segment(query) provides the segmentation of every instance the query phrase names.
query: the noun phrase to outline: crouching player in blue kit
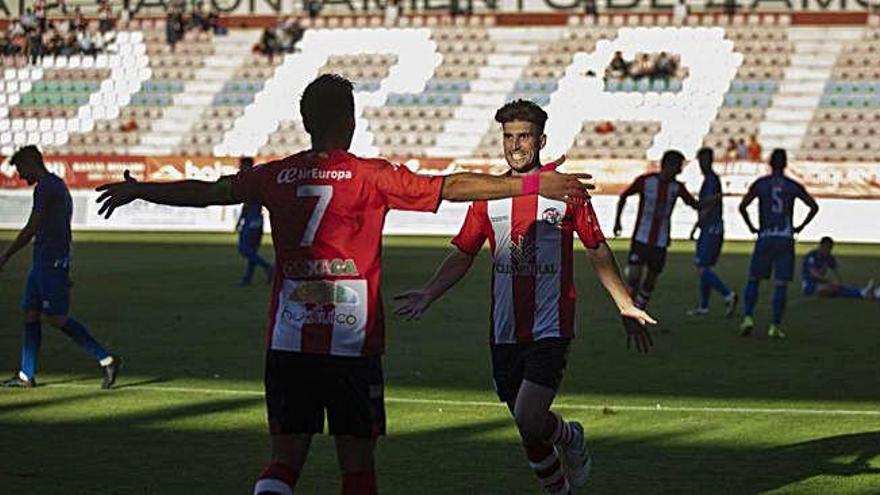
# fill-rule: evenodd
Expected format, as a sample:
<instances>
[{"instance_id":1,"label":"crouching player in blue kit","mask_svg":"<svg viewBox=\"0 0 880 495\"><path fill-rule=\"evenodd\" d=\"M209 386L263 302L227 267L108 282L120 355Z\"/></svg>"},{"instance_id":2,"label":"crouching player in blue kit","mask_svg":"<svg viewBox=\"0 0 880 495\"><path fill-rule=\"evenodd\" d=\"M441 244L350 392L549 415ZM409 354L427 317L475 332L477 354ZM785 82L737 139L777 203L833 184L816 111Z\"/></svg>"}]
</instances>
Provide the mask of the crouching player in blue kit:
<instances>
[{"instance_id":1,"label":"crouching player in blue kit","mask_svg":"<svg viewBox=\"0 0 880 495\"><path fill-rule=\"evenodd\" d=\"M11 164L15 166L21 178L31 185L35 185L33 207L26 225L0 256L0 270L13 255L35 238L33 250L33 263L27 281L23 302L25 320L20 372L3 383L3 387L30 388L36 386L35 376L41 339L41 314L46 322L62 331L96 359L102 368L104 376L102 388L109 389L114 383L121 364L120 358L113 356L98 343L83 325L68 314L71 283L69 277L70 262L72 201L68 190L62 179L49 172L44 165L42 154L35 146L24 146L11 157Z\"/></svg>"},{"instance_id":2,"label":"crouching player in blue kit","mask_svg":"<svg viewBox=\"0 0 880 495\"><path fill-rule=\"evenodd\" d=\"M695 262L700 278L699 305L688 313L693 316L701 316L709 314L709 298L713 289L719 292L725 300L726 307L725 316L730 318L735 310L737 301L737 294L730 290L717 274L711 269L716 264L721 251L724 229L722 210L722 191L720 178L712 169L714 155L712 149L703 147L698 151L697 157L704 180L699 193L700 215L690 235L692 240L698 227L700 234L696 246Z\"/></svg>"},{"instance_id":3,"label":"crouching player in blue kit","mask_svg":"<svg viewBox=\"0 0 880 495\"><path fill-rule=\"evenodd\" d=\"M819 247L809 252L805 257L802 263L802 295L807 296L833 297L865 299L872 300L880 297L880 288L874 290L874 281L870 280L864 287L857 287L843 284L837 268L838 264L836 259L832 254L834 242L831 237L825 236L820 241Z\"/></svg>"},{"instance_id":4,"label":"crouching player in blue kit","mask_svg":"<svg viewBox=\"0 0 880 495\"><path fill-rule=\"evenodd\" d=\"M817 203L801 184L784 175L784 170L787 165L787 155L784 149L775 149L771 154L769 163L773 173L756 180L750 187L739 207L740 213L751 232L759 234L750 263L749 280L744 293L744 318L740 328L742 336L749 336L754 328L753 312L758 298L759 280L768 278L773 270L776 282L773 297L773 319L768 331L768 337L781 339L786 337L780 327L786 303L788 282L792 281L794 269L794 235L800 232L815 217L819 208ZM800 226L793 227L794 199L801 199L810 209ZM760 230L755 228L748 214L747 207L755 198L759 199Z\"/></svg>"},{"instance_id":5,"label":"crouching player in blue kit","mask_svg":"<svg viewBox=\"0 0 880 495\"><path fill-rule=\"evenodd\" d=\"M272 280L272 265L258 254L263 234L263 224L262 205L258 202L247 202L243 204L241 213L236 225L236 230L239 234L238 247L239 252L247 261L245 272L239 285L243 286L250 285L256 266L260 267L266 272L267 282ZM253 168L254 162L252 157L241 157L240 162L240 171L246 171Z\"/></svg>"}]
</instances>

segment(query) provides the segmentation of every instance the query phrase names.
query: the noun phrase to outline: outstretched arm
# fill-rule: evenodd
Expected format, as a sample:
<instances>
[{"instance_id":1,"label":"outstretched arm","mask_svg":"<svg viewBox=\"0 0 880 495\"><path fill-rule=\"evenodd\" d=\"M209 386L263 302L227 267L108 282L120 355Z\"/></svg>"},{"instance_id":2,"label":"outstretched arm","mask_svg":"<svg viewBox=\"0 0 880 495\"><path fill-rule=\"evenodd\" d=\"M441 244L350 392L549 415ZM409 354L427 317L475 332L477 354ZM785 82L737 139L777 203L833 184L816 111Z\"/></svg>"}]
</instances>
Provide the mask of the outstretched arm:
<instances>
[{"instance_id":1,"label":"outstretched arm","mask_svg":"<svg viewBox=\"0 0 880 495\"><path fill-rule=\"evenodd\" d=\"M593 177L589 174L563 174L553 171L547 171L534 176L518 177L502 177L471 173L461 173L445 176L441 196L443 200L455 201L491 200L536 193L547 198L563 201L573 204L582 204L585 200L590 198L589 190L595 189L595 185L589 182L585 183L580 181L587 181Z\"/></svg>"},{"instance_id":2,"label":"outstretched arm","mask_svg":"<svg viewBox=\"0 0 880 495\"><path fill-rule=\"evenodd\" d=\"M9 244L0 256L0 272L10 258L20 250L29 244L31 240L35 235L40 224L41 220L41 212L32 210L26 224L19 232L11 244Z\"/></svg>"},{"instance_id":3,"label":"outstretched arm","mask_svg":"<svg viewBox=\"0 0 880 495\"><path fill-rule=\"evenodd\" d=\"M138 199L158 204L173 206L200 207L240 203L243 199L234 197L231 180L231 176L224 176L214 182L188 180L164 183L157 183L139 182L132 177L127 169L124 174L124 181L100 186L96 190L102 193L96 201L102 203L98 213L106 218L110 217L115 209Z\"/></svg>"},{"instance_id":4,"label":"outstretched arm","mask_svg":"<svg viewBox=\"0 0 880 495\"><path fill-rule=\"evenodd\" d=\"M394 297L395 300L400 301L399 305L395 310L395 314L410 320L418 320L435 300L439 298L465 275L472 265L474 257L458 249L454 249L441 264L427 284L422 289L418 289L406 291Z\"/></svg>"},{"instance_id":5,"label":"outstretched arm","mask_svg":"<svg viewBox=\"0 0 880 495\"><path fill-rule=\"evenodd\" d=\"M650 334L644 329L644 325L657 324L656 320L644 311L635 306L622 280L619 269L613 254L607 243L603 242L594 249L587 249L587 255L600 281L614 301L620 313L624 320L629 319L637 321L639 324L636 328L625 324L628 336L628 348L634 342L638 351L646 353L653 344Z\"/></svg>"},{"instance_id":6,"label":"outstretched arm","mask_svg":"<svg viewBox=\"0 0 880 495\"><path fill-rule=\"evenodd\" d=\"M794 233L800 233L815 217L819 210L819 206L815 200L805 189L802 189L798 197L809 207L809 212L800 225L794 228Z\"/></svg>"}]
</instances>

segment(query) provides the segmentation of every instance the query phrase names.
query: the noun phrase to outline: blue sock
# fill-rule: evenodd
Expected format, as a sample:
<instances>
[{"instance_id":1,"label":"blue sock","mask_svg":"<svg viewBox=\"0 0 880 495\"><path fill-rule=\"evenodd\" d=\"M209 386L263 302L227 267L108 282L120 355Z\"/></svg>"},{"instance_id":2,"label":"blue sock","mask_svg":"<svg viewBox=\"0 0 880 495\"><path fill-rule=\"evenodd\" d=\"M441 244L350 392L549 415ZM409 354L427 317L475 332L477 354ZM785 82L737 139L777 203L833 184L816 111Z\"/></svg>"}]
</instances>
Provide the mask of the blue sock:
<instances>
[{"instance_id":1,"label":"blue sock","mask_svg":"<svg viewBox=\"0 0 880 495\"><path fill-rule=\"evenodd\" d=\"M249 257L246 265L246 269L243 278L243 282L250 282L253 276L255 265L254 261Z\"/></svg>"},{"instance_id":2,"label":"blue sock","mask_svg":"<svg viewBox=\"0 0 880 495\"><path fill-rule=\"evenodd\" d=\"M717 275L709 268L705 268L703 274L703 278L705 278L710 288L714 289L725 297L729 295L731 291Z\"/></svg>"},{"instance_id":3,"label":"blue sock","mask_svg":"<svg viewBox=\"0 0 880 495\"><path fill-rule=\"evenodd\" d=\"M772 303L773 313L773 324L777 325L781 324L783 315L785 309L787 296L787 283L782 285L776 285L774 291Z\"/></svg>"},{"instance_id":4,"label":"blue sock","mask_svg":"<svg viewBox=\"0 0 880 495\"><path fill-rule=\"evenodd\" d=\"M860 299L863 298L862 289L857 287L849 286L840 286L837 295L844 298L856 298Z\"/></svg>"},{"instance_id":5,"label":"blue sock","mask_svg":"<svg viewBox=\"0 0 880 495\"><path fill-rule=\"evenodd\" d=\"M87 328L73 318L68 318L66 324L60 329L81 347L90 353L99 361L107 358L109 354L94 338L88 331Z\"/></svg>"},{"instance_id":6,"label":"blue sock","mask_svg":"<svg viewBox=\"0 0 880 495\"><path fill-rule=\"evenodd\" d=\"M746 316L753 316L754 310L758 297L758 292L759 284L757 280L750 279L747 284L744 291L744 312Z\"/></svg>"},{"instance_id":7,"label":"blue sock","mask_svg":"<svg viewBox=\"0 0 880 495\"><path fill-rule=\"evenodd\" d=\"M709 304L709 300L711 291L711 285L706 275L710 271L705 268L700 277L699 292L699 308L708 308Z\"/></svg>"},{"instance_id":8,"label":"blue sock","mask_svg":"<svg viewBox=\"0 0 880 495\"><path fill-rule=\"evenodd\" d=\"M41 343L41 322L39 320L31 322L26 322L24 328L23 342L21 356L21 371L29 378L34 379L37 367L37 360Z\"/></svg>"}]
</instances>

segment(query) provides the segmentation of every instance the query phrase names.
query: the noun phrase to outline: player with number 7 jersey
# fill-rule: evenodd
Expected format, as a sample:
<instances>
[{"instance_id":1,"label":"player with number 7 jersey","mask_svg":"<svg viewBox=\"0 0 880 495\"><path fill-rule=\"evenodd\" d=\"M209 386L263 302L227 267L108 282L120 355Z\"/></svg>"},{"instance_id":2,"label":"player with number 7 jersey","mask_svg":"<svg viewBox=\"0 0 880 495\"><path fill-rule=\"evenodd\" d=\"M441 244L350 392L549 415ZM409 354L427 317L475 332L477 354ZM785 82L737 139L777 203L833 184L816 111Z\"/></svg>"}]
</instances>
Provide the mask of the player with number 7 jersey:
<instances>
[{"instance_id":1,"label":"player with number 7 jersey","mask_svg":"<svg viewBox=\"0 0 880 495\"><path fill-rule=\"evenodd\" d=\"M124 182L100 186L99 213L109 217L115 209L137 199L173 206L202 206L257 201L269 210L276 257L276 268L269 317L265 378L267 413L272 443L272 461L256 482L254 494L292 494L308 453L312 435L323 432L325 420L336 439L338 460L342 471L343 495L377 493L373 454L376 438L385 432L384 390L381 357L385 344L380 282L381 264L381 238L386 214L392 209L435 212L442 199L453 201L489 200L536 194L577 205L589 197L589 174L561 174L553 170L526 178L464 173L436 177L421 176L381 159L363 159L348 152L356 125L352 83L336 75L322 75L306 87L299 105L303 122L312 142L311 149L210 183L191 180L168 183L138 183L126 172Z\"/></svg>"}]
</instances>

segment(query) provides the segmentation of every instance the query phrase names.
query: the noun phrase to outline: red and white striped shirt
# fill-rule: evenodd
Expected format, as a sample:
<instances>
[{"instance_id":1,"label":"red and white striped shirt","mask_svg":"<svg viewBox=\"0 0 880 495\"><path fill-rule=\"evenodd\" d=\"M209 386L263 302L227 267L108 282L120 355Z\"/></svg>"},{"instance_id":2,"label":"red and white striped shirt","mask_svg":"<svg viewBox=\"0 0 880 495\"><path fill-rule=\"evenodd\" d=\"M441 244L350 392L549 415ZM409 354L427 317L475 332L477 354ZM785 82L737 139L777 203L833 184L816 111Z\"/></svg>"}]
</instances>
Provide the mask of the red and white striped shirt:
<instances>
[{"instance_id":1,"label":"red and white striped shirt","mask_svg":"<svg viewBox=\"0 0 880 495\"><path fill-rule=\"evenodd\" d=\"M551 337L573 338L575 323L575 289L573 277L573 231L588 248L596 248L605 239L591 204L576 206L534 195L509 199L475 202L471 205L461 230L452 242L459 250L472 255L476 255L485 241L489 240L494 261L492 283L491 344L503 344L529 342Z\"/></svg>"},{"instance_id":2,"label":"red and white striped shirt","mask_svg":"<svg viewBox=\"0 0 880 495\"><path fill-rule=\"evenodd\" d=\"M639 208L633 239L646 245L665 248L669 245L671 217L676 201L679 195L689 194L682 183L676 180L662 181L658 172L639 176L630 187L629 192L638 192L640 197Z\"/></svg>"},{"instance_id":3,"label":"red and white striped shirt","mask_svg":"<svg viewBox=\"0 0 880 495\"><path fill-rule=\"evenodd\" d=\"M241 172L232 179L233 190L247 201L260 203L269 210L276 264L275 277L270 308L267 345L272 350L341 356L380 355L385 349L384 318L380 289L382 232L386 214L391 209L435 212L440 202L443 178L420 176L380 159L364 159L343 151L333 151L326 153L304 152Z\"/></svg>"}]
</instances>

